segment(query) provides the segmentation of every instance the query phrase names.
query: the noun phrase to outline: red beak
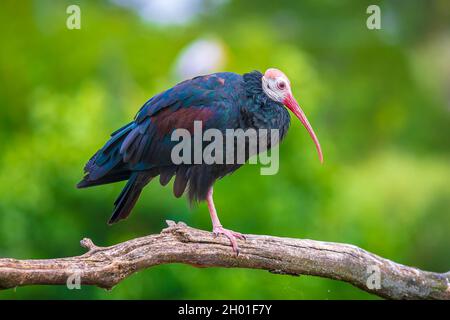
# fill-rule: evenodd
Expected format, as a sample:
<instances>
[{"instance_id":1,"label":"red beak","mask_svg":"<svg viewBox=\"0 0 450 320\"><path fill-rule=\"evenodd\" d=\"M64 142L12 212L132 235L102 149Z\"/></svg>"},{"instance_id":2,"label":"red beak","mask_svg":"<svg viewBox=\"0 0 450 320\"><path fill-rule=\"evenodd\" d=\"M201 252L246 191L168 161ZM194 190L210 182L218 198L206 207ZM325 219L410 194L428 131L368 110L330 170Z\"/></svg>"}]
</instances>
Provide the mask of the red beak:
<instances>
[{"instance_id":1,"label":"red beak","mask_svg":"<svg viewBox=\"0 0 450 320\"><path fill-rule=\"evenodd\" d=\"M303 125L304 125L311 137L314 142L318 152L319 158L321 163L323 163L323 156L319 141L314 132L306 116L295 99L292 94L289 94L282 103L293 112L299 119Z\"/></svg>"}]
</instances>

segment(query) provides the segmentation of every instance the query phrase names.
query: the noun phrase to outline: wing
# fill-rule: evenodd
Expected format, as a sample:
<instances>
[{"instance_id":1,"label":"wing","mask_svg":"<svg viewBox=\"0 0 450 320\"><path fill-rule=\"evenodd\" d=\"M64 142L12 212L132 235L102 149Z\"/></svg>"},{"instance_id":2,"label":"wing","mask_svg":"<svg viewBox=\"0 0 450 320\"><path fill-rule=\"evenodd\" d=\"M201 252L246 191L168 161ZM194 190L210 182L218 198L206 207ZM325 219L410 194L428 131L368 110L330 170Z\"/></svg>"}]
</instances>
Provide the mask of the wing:
<instances>
[{"instance_id":1,"label":"wing","mask_svg":"<svg viewBox=\"0 0 450 320\"><path fill-rule=\"evenodd\" d=\"M236 103L236 94L241 88L241 76L231 73L220 73L195 78L191 80L185 81L147 101L135 117L133 129L128 133L121 146L120 151L123 162L128 163L130 170L148 170L156 166L172 165L170 157L172 149L178 142L170 140L174 129L187 129L192 135L194 128L194 121L202 121L203 130L211 128L223 129L237 127L239 119L239 107Z\"/></svg>"},{"instance_id":2,"label":"wing","mask_svg":"<svg viewBox=\"0 0 450 320\"><path fill-rule=\"evenodd\" d=\"M145 171L149 178L159 175L161 184L166 185L175 174L174 193L177 197L182 195L191 177L196 169L186 165L175 166L171 160L171 151L178 141L172 141L171 137L174 130L182 128L192 133L195 121L202 121L203 130L214 128L224 131L229 128L238 128L240 119L240 103L243 97L242 76L232 73L217 73L185 81L147 101L137 114L135 120L113 133L109 141L91 159L85 167L86 175L77 187L86 187L128 179L137 171Z\"/></svg>"}]
</instances>

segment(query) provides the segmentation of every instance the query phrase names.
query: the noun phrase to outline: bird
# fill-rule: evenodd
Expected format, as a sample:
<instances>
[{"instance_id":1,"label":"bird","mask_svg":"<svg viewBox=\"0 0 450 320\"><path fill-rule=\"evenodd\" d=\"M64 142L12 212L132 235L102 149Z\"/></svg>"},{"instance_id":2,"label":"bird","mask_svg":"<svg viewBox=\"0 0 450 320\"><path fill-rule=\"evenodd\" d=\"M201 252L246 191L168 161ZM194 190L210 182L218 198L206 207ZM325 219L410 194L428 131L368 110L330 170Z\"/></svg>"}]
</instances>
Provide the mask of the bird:
<instances>
[{"instance_id":1,"label":"bird","mask_svg":"<svg viewBox=\"0 0 450 320\"><path fill-rule=\"evenodd\" d=\"M165 186L174 178L173 189L174 196L178 198L185 194L191 203L206 201L212 223L213 236L224 236L228 239L233 251L239 255L238 239L246 241L246 235L223 227L219 219L213 200L213 186L216 181L232 173L241 167L244 163L175 163L172 159L171 152L177 141L172 141L171 136L176 129L184 129L192 133L195 121L200 121L205 129L216 129L223 133L228 129L278 130L279 138L276 144L283 140L290 126L289 110L297 117L306 129L314 142L321 164L323 160L323 155L319 141L305 114L294 97L288 77L281 71L275 68L268 68L264 74L257 70L242 74L230 72L222 72L199 76L180 82L171 88L152 97L141 107L132 121L112 133L108 141L90 159L84 167L84 178L76 185L79 189L124 181L128 181L114 203L114 209L108 223L113 224L129 216L143 189L151 180L159 176L160 185ZM246 152L245 161L251 155ZM269 142L267 149L274 147Z\"/></svg>"}]
</instances>

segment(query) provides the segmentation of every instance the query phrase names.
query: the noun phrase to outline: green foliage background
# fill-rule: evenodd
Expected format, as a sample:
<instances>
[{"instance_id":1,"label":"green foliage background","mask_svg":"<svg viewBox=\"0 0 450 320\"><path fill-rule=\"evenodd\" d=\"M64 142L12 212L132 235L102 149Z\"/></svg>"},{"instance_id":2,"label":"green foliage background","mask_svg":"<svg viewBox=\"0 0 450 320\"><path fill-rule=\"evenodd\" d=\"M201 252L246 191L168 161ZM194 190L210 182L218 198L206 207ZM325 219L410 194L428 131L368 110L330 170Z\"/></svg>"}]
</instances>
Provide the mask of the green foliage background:
<instances>
[{"instance_id":1,"label":"green foliage background","mask_svg":"<svg viewBox=\"0 0 450 320\"><path fill-rule=\"evenodd\" d=\"M166 219L181 220L192 226L210 230L210 222L204 203L191 210L184 199L174 199L170 187L162 188L156 182L147 187L129 220L110 227L106 223L122 184L82 190L75 189L85 162L106 140L111 132L131 119L140 106L151 96L177 83L171 73L180 50L200 37L212 36L223 42L227 49L226 70L241 73L275 66L285 71L291 79L294 91L319 136L325 156L324 166L319 164L314 147L304 129L295 120L280 150L280 172L274 176L260 176L258 166L249 165L216 184L216 203L224 226L246 233L265 234L351 243L398 262L433 271L448 271L450 264L450 114L450 1L226 1L203 13L186 25L156 25L143 19L134 11L109 1L2 1L0 7L0 257L49 258L82 254L79 239L90 236L97 245L106 245L160 231ZM89 287L78 290L47 286L18 288L0 292L0 299L49 298L80 299L148 299L181 298L319 299L375 298L347 284L313 277L296 278L273 275L265 271L226 269L198 269L182 265L164 265L135 274L110 291ZM382 29L374 32L366 28L366 7L374 3L381 5ZM66 25L66 6L79 4L82 12L82 30L67 30Z\"/></svg>"}]
</instances>

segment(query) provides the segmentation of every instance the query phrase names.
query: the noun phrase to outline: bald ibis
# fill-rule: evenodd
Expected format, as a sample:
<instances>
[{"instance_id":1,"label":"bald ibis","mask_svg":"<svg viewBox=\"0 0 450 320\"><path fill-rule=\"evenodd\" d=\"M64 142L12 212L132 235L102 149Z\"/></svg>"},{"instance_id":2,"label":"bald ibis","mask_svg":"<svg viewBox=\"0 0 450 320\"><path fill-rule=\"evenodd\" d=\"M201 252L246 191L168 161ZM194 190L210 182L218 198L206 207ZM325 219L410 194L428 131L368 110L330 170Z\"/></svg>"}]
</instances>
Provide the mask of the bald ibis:
<instances>
[{"instance_id":1,"label":"bald ibis","mask_svg":"<svg viewBox=\"0 0 450 320\"><path fill-rule=\"evenodd\" d=\"M154 178L160 175L160 184L165 185L175 176L173 191L176 197L182 196L186 189L189 200L193 202L206 200L213 225L213 235L225 235L229 240L234 251L238 253L237 239L245 239L245 235L223 228L218 217L213 200L213 185L215 181L237 170L243 164L237 163L191 164L187 163L175 164L171 158L171 151L176 142L170 138L175 129L183 128L192 131L194 121L201 121L204 129L215 128L223 132L227 129L279 129L279 141L285 136L290 124L288 109L292 111L308 131L316 146L321 163L323 158L319 142L304 113L292 94L289 80L283 72L270 67L264 74L258 71L249 72L242 75L226 72L200 76L182 82L148 100L141 108L133 121L114 132L104 146L93 155L84 168L85 176L77 187L82 188L112 183L127 180L126 185L114 203L115 207L109 222L111 224L128 217L143 189Z\"/></svg>"}]
</instances>

